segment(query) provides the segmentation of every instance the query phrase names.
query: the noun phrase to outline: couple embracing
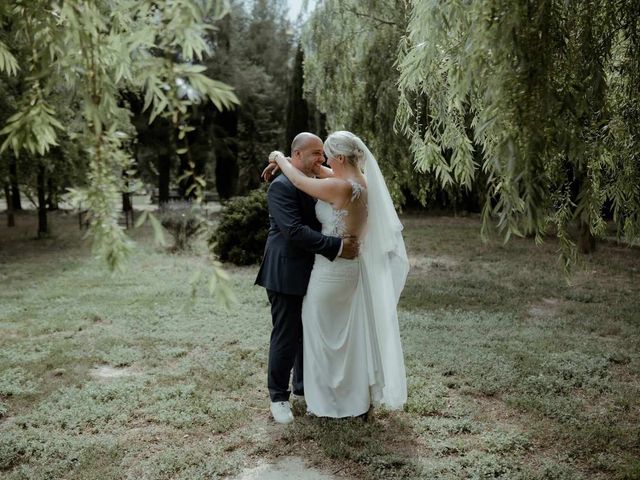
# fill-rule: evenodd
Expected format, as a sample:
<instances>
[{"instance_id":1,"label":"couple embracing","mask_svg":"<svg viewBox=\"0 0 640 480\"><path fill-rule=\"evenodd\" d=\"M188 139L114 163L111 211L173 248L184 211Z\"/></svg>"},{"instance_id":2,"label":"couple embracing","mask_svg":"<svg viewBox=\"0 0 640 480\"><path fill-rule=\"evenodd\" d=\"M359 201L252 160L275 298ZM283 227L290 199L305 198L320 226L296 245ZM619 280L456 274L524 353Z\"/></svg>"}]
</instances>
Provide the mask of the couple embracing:
<instances>
[{"instance_id":1,"label":"couple embracing","mask_svg":"<svg viewBox=\"0 0 640 480\"><path fill-rule=\"evenodd\" d=\"M271 334L268 365L268 383L273 419L280 423L290 423L294 419L291 411L289 382L293 369L292 388L294 396L305 397L308 413L322 417L340 418L366 415L372 405L384 405L391 409L401 408L407 399L406 378L396 308L408 271L408 260L401 232L402 228L377 162L362 140L350 132L338 131L329 135L325 142L312 133L300 133L292 142L290 159L279 152L271 153L264 176L269 179L277 169L284 173L273 179L268 192L270 227L264 255L256 283L266 288L271 307L273 327Z\"/></svg>"}]
</instances>

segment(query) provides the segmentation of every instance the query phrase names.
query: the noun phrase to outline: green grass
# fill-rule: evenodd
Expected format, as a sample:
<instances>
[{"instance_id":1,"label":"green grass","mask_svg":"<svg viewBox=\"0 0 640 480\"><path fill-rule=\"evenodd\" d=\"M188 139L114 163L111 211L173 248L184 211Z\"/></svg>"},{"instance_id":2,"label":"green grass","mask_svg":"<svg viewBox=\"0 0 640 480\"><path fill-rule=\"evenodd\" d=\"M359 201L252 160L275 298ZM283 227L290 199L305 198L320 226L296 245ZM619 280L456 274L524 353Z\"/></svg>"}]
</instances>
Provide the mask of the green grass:
<instances>
[{"instance_id":1,"label":"green grass","mask_svg":"<svg viewBox=\"0 0 640 480\"><path fill-rule=\"evenodd\" d=\"M266 292L253 285L257 267L229 268L239 304L228 312L207 296L204 284L194 301L188 279L203 264L200 254L169 255L153 247L149 230L134 231L139 246L123 274L111 275L93 258L71 215L51 214L54 238L34 241L34 216L18 215L16 229L0 229L0 479L223 478L282 455L296 454L326 471L352 478L391 478L640 479L640 251L604 243L567 278L557 264L557 245L551 240L537 248L530 239L516 239L506 245L480 242L478 219L470 218L404 216L407 244L413 266L399 307L409 387L409 400L403 412L376 411L371 421L319 419L300 415L292 427L277 426L269 420L265 375L270 321Z\"/></svg>"}]
</instances>

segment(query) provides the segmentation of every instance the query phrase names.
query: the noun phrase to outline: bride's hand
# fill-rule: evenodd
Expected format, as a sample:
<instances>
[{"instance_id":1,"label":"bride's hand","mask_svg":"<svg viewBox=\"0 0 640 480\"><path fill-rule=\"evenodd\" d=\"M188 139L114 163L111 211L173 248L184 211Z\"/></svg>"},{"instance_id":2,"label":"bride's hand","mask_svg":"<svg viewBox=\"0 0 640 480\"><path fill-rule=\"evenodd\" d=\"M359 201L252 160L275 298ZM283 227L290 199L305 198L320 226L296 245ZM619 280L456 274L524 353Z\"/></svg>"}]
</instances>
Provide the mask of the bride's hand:
<instances>
[{"instance_id":1,"label":"bride's hand","mask_svg":"<svg viewBox=\"0 0 640 480\"><path fill-rule=\"evenodd\" d=\"M286 158L284 154L282 152L278 151L273 151L269 154L268 159L270 164L272 164L276 163L276 157L280 156Z\"/></svg>"},{"instance_id":2,"label":"bride's hand","mask_svg":"<svg viewBox=\"0 0 640 480\"><path fill-rule=\"evenodd\" d=\"M269 154L268 159L269 163L262 173L261 176L262 179L267 182L271 180L275 174L280 170L277 160L281 158L283 159L287 159L283 153L279 151L273 151Z\"/></svg>"}]
</instances>

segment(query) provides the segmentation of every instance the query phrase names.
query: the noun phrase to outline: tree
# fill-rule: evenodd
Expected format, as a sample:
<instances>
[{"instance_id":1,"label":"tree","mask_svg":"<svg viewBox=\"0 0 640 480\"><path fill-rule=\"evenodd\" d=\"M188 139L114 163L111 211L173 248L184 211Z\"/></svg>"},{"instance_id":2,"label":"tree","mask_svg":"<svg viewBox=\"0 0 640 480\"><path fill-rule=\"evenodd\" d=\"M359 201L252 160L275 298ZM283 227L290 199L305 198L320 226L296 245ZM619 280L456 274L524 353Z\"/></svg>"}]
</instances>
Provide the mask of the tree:
<instances>
[{"instance_id":1,"label":"tree","mask_svg":"<svg viewBox=\"0 0 640 480\"><path fill-rule=\"evenodd\" d=\"M9 172L0 156L0 178L2 182L3 187L3 191L7 208L7 227L15 227L15 217L13 204L11 187L9 179Z\"/></svg>"},{"instance_id":2,"label":"tree","mask_svg":"<svg viewBox=\"0 0 640 480\"><path fill-rule=\"evenodd\" d=\"M18 175L17 162L15 156L9 156L9 180L11 192L12 210L22 210L22 205L19 185L18 180Z\"/></svg>"},{"instance_id":3,"label":"tree","mask_svg":"<svg viewBox=\"0 0 640 480\"><path fill-rule=\"evenodd\" d=\"M303 95L304 77L303 73L304 53L301 45L298 45L294 61L294 65L290 85L289 99L287 104L286 133L285 145L288 147L298 133L312 130L310 127L310 115L308 103Z\"/></svg>"},{"instance_id":4,"label":"tree","mask_svg":"<svg viewBox=\"0 0 640 480\"><path fill-rule=\"evenodd\" d=\"M21 199L17 177L17 167L15 159L8 151L0 155L0 178L2 182L7 208L7 226L11 227L15 226L15 219L14 210L21 210ZM14 113L12 105L15 101L13 91L17 83L15 79L6 79L0 77L0 125L4 124L9 116ZM0 71L5 70L17 77L18 67L14 57L9 53L5 42L9 30L0 23Z\"/></svg>"},{"instance_id":5,"label":"tree","mask_svg":"<svg viewBox=\"0 0 640 480\"><path fill-rule=\"evenodd\" d=\"M292 45L292 31L286 18L283 0L256 0L248 12L242 2L234 2L230 15L222 20L213 36L217 48L215 54L208 62L210 69L217 76L234 87L242 105L232 112L224 112L212 114L214 133L214 148L216 160L216 182L221 199L235 195L243 195L260 185L259 177L269 152L276 148L282 148L286 118L287 93L290 78Z\"/></svg>"},{"instance_id":6,"label":"tree","mask_svg":"<svg viewBox=\"0 0 640 480\"><path fill-rule=\"evenodd\" d=\"M285 136L285 147L288 148L297 134L306 131L315 133L322 138L327 136L326 117L323 113L319 111L315 105L305 97L304 88L304 51L301 43L298 43L291 76L287 106Z\"/></svg>"},{"instance_id":7,"label":"tree","mask_svg":"<svg viewBox=\"0 0 640 480\"><path fill-rule=\"evenodd\" d=\"M550 224L554 225L568 261L575 250L569 227L576 224L578 248L586 253L593 248L593 237L604 234L603 208L610 203L619 232L631 242L637 241L640 223L640 123L639 18L640 4L637 0L565 2L558 0L508 2L503 0L485 0L461 4L457 2L410 2L411 14L398 63L401 74L397 123L410 140L417 168L434 174L442 184L470 187L482 171L487 175L487 194L484 206L485 226L494 217L505 236L531 234L541 240Z\"/></svg>"},{"instance_id":8,"label":"tree","mask_svg":"<svg viewBox=\"0 0 640 480\"><path fill-rule=\"evenodd\" d=\"M395 202L399 207L406 204L433 205L440 203L447 205L463 202L465 195L453 188L441 188L434 177L415 174L410 146L405 137L393 128L399 97L397 86L399 75L396 66L399 44L409 20L409 4L402 0L377 0L355 1L324 0L318 3L303 32L302 41L305 56L304 72L306 99L317 107L326 117L327 127L331 130L346 129L358 134L368 145L377 158Z\"/></svg>"},{"instance_id":9,"label":"tree","mask_svg":"<svg viewBox=\"0 0 640 480\"><path fill-rule=\"evenodd\" d=\"M8 109L13 115L4 118L5 126L0 133L8 135L1 148L9 162L9 176L13 209L19 210L21 206L18 185L18 172L20 172L20 181L24 186L30 183L37 193L38 219L38 238L48 235L46 190L48 184L53 184L48 177L48 171L54 170L47 167L44 157L51 146L55 145L55 129L61 129L63 117L69 111L62 109L59 118L54 118L51 102L63 95L64 87L55 87L46 79L49 72L47 58L52 52L44 53L36 48L38 44L46 44L51 40L54 20L50 15L40 15L15 17L27 13L20 1L13 6L1 9L0 14L10 21L2 23L3 40L10 40L23 68L19 71L15 58L4 43L0 44L0 67L15 78L2 84L12 103ZM13 147L10 155L6 150L9 146Z\"/></svg>"},{"instance_id":10,"label":"tree","mask_svg":"<svg viewBox=\"0 0 640 480\"><path fill-rule=\"evenodd\" d=\"M405 203L404 189L408 186L405 180L414 178L408 149L403 144L402 139L389 128L389 106L394 104L398 94L394 84L395 76L393 66L397 44L406 24L406 13L402 2L388 2L377 0L369 0L365 2L326 0L319 4L311 16L303 33L305 91L308 97L325 115L329 130L349 130L360 136L374 153L387 180L390 191L397 204Z\"/></svg>"},{"instance_id":11,"label":"tree","mask_svg":"<svg viewBox=\"0 0 640 480\"><path fill-rule=\"evenodd\" d=\"M184 135L191 130L188 114L192 105L205 100L210 101L220 110L235 105L237 100L230 87L204 75L205 67L198 63L212 50L206 39L212 20L224 14L225 3L211 0L178 0L170 2L123 0L69 0L59 4L43 0L19 0L0 10L3 25L11 25L10 43L0 43L0 70L14 76L18 70L18 57L28 68L27 85L16 114L9 118L1 133L7 136L1 150L11 148L17 156L26 152L44 162L47 154L65 137L82 146L87 163L87 186L73 191L75 200L84 204L90 210L90 229L96 250L113 269L121 264L130 247L130 242L118 224L119 197L125 187L122 172L131 170L133 166L130 154L131 134L130 113L121 100L120 90L127 89L144 92L145 108L150 108L150 120L162 115L169 120L180 144L176 154L187 159L188 171L184 173L194 176L194 191L201 192L205 181L195 174ZM78 99L76 130L60 119L60 103L56 102L56 92L62 88Z\"/></svg>"},{"instance_id":12,"label":"tree","mask_svg":"<svg viewBox=\"0 0 640 480\"><path fill-rule=\"evenodd\" d=\"M214 22L215 30L208 32L207 41L211 46L212 54L203 60L208 74L232 86L241 103L237 108L220 111L213 105L205 103L191 106L189 110L190 125L198 128L186 133L191 158L199 175L209 179L215 178L215 185L220 198L226 199L234 195L244 194L259 185L259 176L268 152L282 145L285 120L286 94L288 90L292 34L284 12L282 0L262 0L247 7L246 2L236 1L231 3L229 13ZM159 198L161 203L168 200L169 185L176 183L184 194L189 188L189 177L184 178L185 160L177 158L170 124L164 125L161 118L148 125L149 111L143 111L144 102L138 92L126 91L126 100L134 113L133 122L138 133L136 148L138 170L146 183L159 184ZM174 181L183 176L183 182Z\"/></svg>"}]
</instances>

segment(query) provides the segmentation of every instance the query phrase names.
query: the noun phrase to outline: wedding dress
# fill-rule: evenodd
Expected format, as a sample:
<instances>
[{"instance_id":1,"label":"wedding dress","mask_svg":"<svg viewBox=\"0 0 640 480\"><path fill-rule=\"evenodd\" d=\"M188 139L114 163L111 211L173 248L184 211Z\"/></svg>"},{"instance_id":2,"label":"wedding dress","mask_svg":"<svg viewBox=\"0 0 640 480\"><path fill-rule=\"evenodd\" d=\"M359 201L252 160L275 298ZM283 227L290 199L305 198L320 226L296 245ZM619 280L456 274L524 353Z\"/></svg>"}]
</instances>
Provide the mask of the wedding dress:
<instances>
[{"instance_id":1,"label":"wedding dress","mask_svg":"<svg viewBox=\"0 0 640 480\"><path fill-rule=\"evenodd\" d=\"M396 310L397 302L408 271L408 263L401 234L402 229L377 164L366 147L365 175L368 189L353 181L351 202L366 202L369 210L366 232L361 239L360 255L354 260L339 258L331 261L317 254L302 307L304 388L308 411L317 416L340 418L360 415L368 411L371 405L383 404L392 409L400 408L407 401L406 378ZM316 204L316 214L325 235L340 236L345 235L347 209L335 210L329 203L319 200Z\"/></svg>"},{"instance_id":2,"label":"wedding dress","mask_svg":"<svg viewBox=\"0 0 640 480\"><path fill-rule=\"evenodd\" d=\"M308 289L302 307L305 398L309 412L317 416L336 417L356 416L368 412L371 401L369 387L370 371L377 362L367 340L366 313L361 281L361 262L359 258L348 260L338 257L333 262L320 255L316 255ZM341 237L345 232L345 218L348 213L346 209L335 210L326 202L319 200L316 204L316 215L322 226L322 234ZM352 182L352 201L363 201L363 187L357 183Z\"/></svg>"}]
</instances>

